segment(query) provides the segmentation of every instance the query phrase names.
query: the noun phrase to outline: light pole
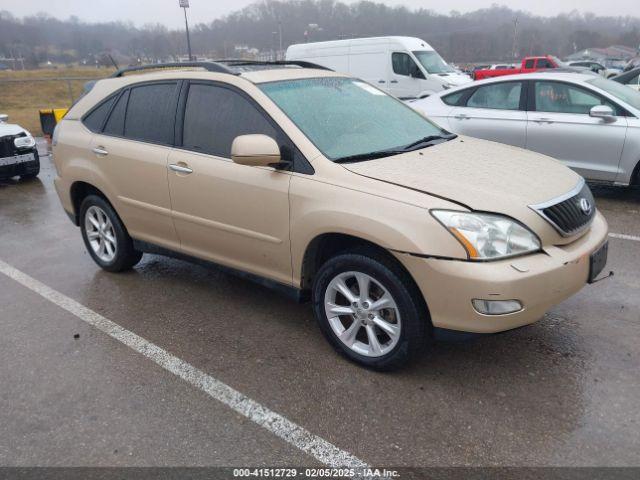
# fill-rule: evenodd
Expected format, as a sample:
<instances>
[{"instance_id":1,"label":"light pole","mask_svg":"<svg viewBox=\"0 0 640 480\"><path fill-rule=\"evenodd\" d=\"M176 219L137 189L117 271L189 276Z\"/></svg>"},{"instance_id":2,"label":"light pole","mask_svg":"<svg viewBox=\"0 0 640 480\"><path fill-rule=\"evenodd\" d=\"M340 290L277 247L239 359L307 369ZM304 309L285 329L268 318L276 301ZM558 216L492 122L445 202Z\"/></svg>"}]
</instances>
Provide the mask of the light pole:
<instances>
[{"instance_id":1,"label":"light pole","mask_svg":"<svg viewBox=\"0 0 640 480\"><path fill-rule=\"evenodd\" d=\"M191 49L190 38L188 23L186 10L189 8L189 0L179 0L179 6L184 9L185 24L187 40L188 53L188 57L189 61L193 60Z\"/></svg>"}]
</instances>

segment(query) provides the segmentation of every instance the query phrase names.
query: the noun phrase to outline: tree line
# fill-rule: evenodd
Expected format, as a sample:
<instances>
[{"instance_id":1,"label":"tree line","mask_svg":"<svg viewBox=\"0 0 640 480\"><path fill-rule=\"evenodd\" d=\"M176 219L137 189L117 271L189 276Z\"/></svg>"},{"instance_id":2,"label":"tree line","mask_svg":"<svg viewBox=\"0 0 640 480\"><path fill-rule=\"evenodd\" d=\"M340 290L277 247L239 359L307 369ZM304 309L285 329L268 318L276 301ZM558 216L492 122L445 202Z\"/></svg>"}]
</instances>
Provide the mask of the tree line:
<instances>
[{"instance_id":1,"label":"tree line","mask_svg":"<svg viewBox=\"0 0 640 480\"><path fill-rule=\"evenodd\" d=\"M382 35L400 35L420 37L434 46L446 59L456 62L506 61L526 55L551 53L562 57L585 48L625 45L635 47L640 46L640 19L628 16L606 17L574 11L552 17L543 17L497 5L467 13L453 12L442 14L423 8L415 9L399 6L393 7L370 1L346 4L335 0L262 0L223 17L207 23L192 18L191 36L193 52L200 57L215 58L237 56L250 49L268 53L293 43ZM61 21L46 14L17 18L4 10L0 14L0 55L6 59L20 58L29 65L38 65L48 61L63 63L82 62L103 63L108 61L105 54L110 54L122 63L150 62L174 59L187 54L184 30L170 29L160 24L149 24L139 27L127 22L85 23L76 17Z\"/></svg>"}]
</instances>

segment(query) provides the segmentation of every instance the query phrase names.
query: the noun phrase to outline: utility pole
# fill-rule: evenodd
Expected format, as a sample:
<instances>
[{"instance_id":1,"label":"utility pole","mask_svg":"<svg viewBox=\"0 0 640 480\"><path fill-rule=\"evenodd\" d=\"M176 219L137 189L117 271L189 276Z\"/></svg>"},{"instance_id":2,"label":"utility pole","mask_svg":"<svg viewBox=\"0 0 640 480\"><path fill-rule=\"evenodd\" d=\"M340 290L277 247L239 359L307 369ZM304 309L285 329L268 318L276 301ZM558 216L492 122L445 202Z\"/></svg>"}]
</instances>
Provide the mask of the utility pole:
<instances>
[{"instance_id":1,"label":"utility pole","mask_svg":"<svg viewBox=\"0 0 640 480\"><path fill-rule=\"evenodd\" d=\"M188 23L187 14L186 12L189 7L189 0L179 0L179 6L184 9L185 24L187 41L188 53L188 57L189 61L193 60L191 48L190 37Z\"/></svg>"},{"instance_id":2,"label":"utility pole","mask_svg":"<svg viewBox=\"0 0 640 480\"><path fill-rule=\"evenodd\" d=\"M282 55L283 48L282 29L282 23L279 19L278 24L279 44L279 54ZM283 60L285 59L283 58L282 58Z\"/></svg>"},{"instance_id":3,"label":"utility pole","mask_svg":"<svg viewBox=\"0 0 640 480\"><path fill-rule=\"evenodd\" d=\"M513 39L512 54L512 58L516 60L517 50L517 35L518 17L516 17L514 21L514 30Z\"/></svg>"}]
</instances>

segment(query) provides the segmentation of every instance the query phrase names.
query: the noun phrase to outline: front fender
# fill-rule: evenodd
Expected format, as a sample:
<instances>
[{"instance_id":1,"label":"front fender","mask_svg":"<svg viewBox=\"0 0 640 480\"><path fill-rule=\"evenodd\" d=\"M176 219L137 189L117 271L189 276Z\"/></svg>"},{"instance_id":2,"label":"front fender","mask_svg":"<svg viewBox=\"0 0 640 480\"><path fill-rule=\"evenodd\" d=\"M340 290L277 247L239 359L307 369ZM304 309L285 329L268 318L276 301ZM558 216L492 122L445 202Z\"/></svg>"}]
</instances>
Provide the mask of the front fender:
<instances>
[{"instance_id":1,"label":"front fender","mask_svg":"<svg viewBox=\"0 0 640 480\"><path fill-rule=\"evenodd\" d=\"M290 188L290 224L293 276L294 285L300 283L303 259L307 248L316 237L328 233L340 233L363 239L388 250L429 256L466 259L467 255L462 247L447 230L440 225L429 213L427 209L363 191L323 182L315 181L300 177L293 177Z\"/></svg>"}]
</instances>

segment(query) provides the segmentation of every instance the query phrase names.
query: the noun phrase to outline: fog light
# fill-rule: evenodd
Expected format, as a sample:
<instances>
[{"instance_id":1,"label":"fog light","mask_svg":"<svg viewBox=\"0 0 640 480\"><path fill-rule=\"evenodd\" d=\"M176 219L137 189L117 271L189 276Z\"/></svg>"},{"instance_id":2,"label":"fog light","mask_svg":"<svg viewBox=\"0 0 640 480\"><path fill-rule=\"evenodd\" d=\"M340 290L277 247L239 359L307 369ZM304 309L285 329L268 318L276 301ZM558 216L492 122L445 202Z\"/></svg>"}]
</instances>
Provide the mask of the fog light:
<instances>
[{"instance_id":1,"label":"fog light","mask_svg":"<svg viewBox=\"0 0 640 480\"><path fill-rule=\"evenodd\" d=\"M516 312L522 310L522 304L517 300L495 300L473 299L472 304L475 310L479 313L486 315L502 315Z\"/></svg>"}]
</instances>

